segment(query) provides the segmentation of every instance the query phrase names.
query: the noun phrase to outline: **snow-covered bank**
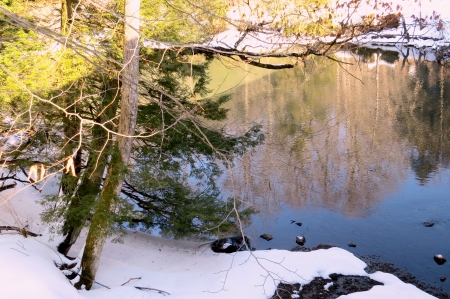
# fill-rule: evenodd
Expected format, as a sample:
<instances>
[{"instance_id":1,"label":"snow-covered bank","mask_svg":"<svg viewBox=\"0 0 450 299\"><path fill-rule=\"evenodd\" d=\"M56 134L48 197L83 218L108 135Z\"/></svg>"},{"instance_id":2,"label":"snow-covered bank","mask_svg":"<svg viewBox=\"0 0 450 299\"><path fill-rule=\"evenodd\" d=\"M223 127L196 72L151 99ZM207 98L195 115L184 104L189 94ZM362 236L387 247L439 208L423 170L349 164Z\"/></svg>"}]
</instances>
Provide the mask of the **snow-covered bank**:
<instances>
[{"instance_id":1,"label":"snow-covered bank","mask_svg":"<svg viewBox=\"0 0 450 299\"><path fill-rule=\"evenodd\" d=\"M363 4L357 9L349 11L343 8L335 10L335 23L346 22L350 24L358 24L364 16L377 14L384 15L388 13L398 13L402 15L399 19L399 24L397 28L390 28L379 31L373 31L354 37L349 43L370 48L382 48L400 52L404 55L411 50L408 54L419 52L422 59L433 61L438 60L448 60L450 57L440 57L435 53L440 49L450 48L450 4L444 1L437 0L421 3L413 1L392 1L392 11L380 8L374 12L373 5ZM286 36L281 32L268 30L243 32L231 26L228 30L220 33L213 38L207 45L211 47L221 47L238 51L262 54L275 53L302 53L305 46L314 47L319 39L324 42L331 42L335 37L326 37L314 38L306 36ZM239 24L243 20L249 24L270 23L274 21L259 18L248 7L238 14L237 9L230 11L228 18ZM347 40L342 38L336 42ZM265 13L266 18L271 14Z\"/></svg>"},{"instance_id":2,"label":"snow-covered bank","mask_svg":"<svg viewBox=\"0 0 450 299\"><path fill-rule=\"evenodd\" d=\"M209 251L203 252L195 252L183 246L164 245L161 241L157 242L148 235L137 233L127 236L124 244L108 244L102 258L97 280L111 289L96 285L94 290L77 292L53 263L70 262L58 255L50 248L39 242L45 242L45 237L38 239L4 235L0 239L0 257L3 268L9 270L1 272L0 277L3 286L0 292L3 298L111 298L149 298L161 296L157 291L142 291L132 288L136 286L158 289L169 293L171 298L266 298L272 295L279 280L306 284L315 277L328 278L328 274L335 273L354 275L367 275L364 271L365 264L343 249L334 248L306 253L280 250L248 252L240 252L236 254L214 254ZM369 275L372 279L382 282L385 286L376 286L368 292L355 293L341 298L434 298L411 285L405 284L390 274L379 272ZM130 279L138 277L125 285L121 286Z\"/></svg>"},{"instance_id":3,"label":"snow-covered bank","mask_svg":"<svg viewBox=\"0 0 450 299\"><path fill-rule=\"evenodd\" d=\"M376 48L383 50L397 51L404 56L411 56L418 60L418 58L429 61L445 61L449 59L450 35L450 15L436 20L427 20L427 23L418 24L413 17L405 18L405 27L401 23L398 28L386 29L379 32L371 32L354 38L351 42L356 45L375 49Z\"/></svg>"},{"instance_id":4,"label":"snow-covered bank","mask_svg":"<svg viewBox=\"0 0 450 299\"><path fill-rule=\"evenodd\" d=\"M164 295L160 290L169 293L171 298L212 298L216 299L233 298L267 298L273 295L279 281L306 285L315 277L327 278L332 273L367 276L384 284L384 286L375 286L369 291L350 294L339 298L406 298L434 298L411 285L403 283L393 275L379 272L368 274L363 270L367 265L348 251L338 248L308 252L293 252L282 250L243 252L232 254L215 254L209 248L193 242L168 240L156 237L140 232L131 232L123 238L124 244L106 243L96 280L105 286L94 284L92 291L76 291L63 273L54 265L69 264L73 262L56 253L57 237L53 241L49 241L50 236L38 219L39 208L35 201L42 196L33 189L29 188L14 195L7 204L0 205L0 225L15 225L28 221L28 228L40 232L43 236L26 238L14 232L4 230L0 235L0 263L2 267L0 278L2 285L0 292L0 298L54 299L75 298L113 299L126 298L149 298L160 297ZM85 239L81 237L70 253L73 257L79 255ZM14 190L0 193L2 203ZM147 290L137 290L135 286L150 288Z\"/></svg>"},{"instance_id":5,"label":"snow-covered bank","mask_svg":"<svg viewBox=\"0 0 450 299\"><path fill-rule=\"evenodd\" d=\"M363 1L360 7L348 10L343 8L333 10L335 15L333 21L336 25L344 23L350 28L360 26L363 18L368 15L393 16L398 14L398 28L387 28L377 32L377 20L374 21L372 30L363 34L357 34L352 38L348 35L337 38L333 36L325 36L315 37L303 34L287 36L282 31L267 27L261 27L257 24L271 24L277 22L277 18L267 13L258 14L258 6L251 8L247 7L231 9L227 16L230 23L227 30L219 33L203 44L192 44L191 47L200 47L213 48L228 54L235 52L261 57L273 55L300 54L305 53L307 49L316 49L319 53L321 45L330 55L338 47L328 48L327 44L334 43L343 45L348 44L375 49L398 51L403 57L407 56L430 61L450 61L450 4L443 0L434 0L422 5L415 0L393 0L391 3L392 11L384 8L373 9L373 2L369 5ZM143 46L158 49L167 49L177 45L174 43L167 43L150 40L146 40ZM244 31L239 28L244 24L252 26L256 26L257 30Z\"/></svg>"},{"instance_id":6,"label":"snow-covered bank","mask_svg":"<svg viewBox=\"0 0 450 299\"><path fill-rule=\"evenodd\" d=\"M450 19L446 19L444 29L438 30L437 24L430 24L425 26L421 29L419 24L414 24L411 19L407 26L408 27L409 37L406 36L403 27L400 26L395 29L387 29L380 32L372 32L353 38L350 42L357 45L372 48L376 48L385 47L394 50L410 48L414 50L416 49L424 53L433 53L437 50L450 46L450 34L447 28L450 28ZM276 32L253 32L249 33L241 40L243 33L235 29L230 29L217 35L208 45L212 47L221 47L255 53L290 53L298 51L303 46L311 45L317 41L315 39L284 36ZM334 38L331 37L320 39L327 42ZM429 60L435 59L435 56L430 56Z\"/></svg>"}]
</instances>

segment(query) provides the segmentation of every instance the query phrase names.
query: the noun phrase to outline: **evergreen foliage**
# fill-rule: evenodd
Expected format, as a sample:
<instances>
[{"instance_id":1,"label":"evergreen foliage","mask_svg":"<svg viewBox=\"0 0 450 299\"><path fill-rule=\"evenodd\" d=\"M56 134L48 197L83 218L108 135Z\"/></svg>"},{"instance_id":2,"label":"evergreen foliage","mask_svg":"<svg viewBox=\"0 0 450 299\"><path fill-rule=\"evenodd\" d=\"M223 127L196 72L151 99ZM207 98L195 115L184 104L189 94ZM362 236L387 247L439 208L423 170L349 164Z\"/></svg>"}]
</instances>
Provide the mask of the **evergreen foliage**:
<instances>
[{"instance_id":1,"label":"evergreen foliage","mask_svg":"<svg viewBox=\"0 0 450 299\"><path fill-rule=\"evenodd\" d=\"M225 15L228 8L227 1L223 0L209 1L211 0L201 0L193 2L182 0L143 0L141 10L142 18L141 25L143 29L142 33L146 38L168 42L186 43L199 42L203 41L211 36L211 34L217 33L226 29L226 22L222 19Z\"/></svg>"},{"instance_id":2,"label":"evergreen foliage","mask_svg":"<svg viewBox=\"0 0 450 299\"><path fill-rule=\"evenodd\" d=\"M228 100L227 96L211 99L194 100L194 96L207 94L206 84L209 80L207 72L212 57L197 57L197 62L193 64L184 62L193 56L187 51L180 53L169 51L151 51L145 55L144 61L161 61L157 72L147 63L141 67L152 78L151 82L159 87L149 86L143 81L142 104L139 108L138 127L144 130L148 128L162 132L147 138L138 140L133 154L135 169L127 174L125 187L123 191L134 203L138 208L140 217L131 220L131 226L143 223L142 229L147 229L156 224L167 235L180 236L190 234L215 227L222 223L221 230L230 230L234 225L229 218L232 206L222 199L216 181L222 173L223 167L219 166L219 161L232 160L234 155L242 154L245 150L262 142L263 138L258 126L253 127L246 135L238 137L229 136L221 129L214 129L207 126L203 120L222 120L226 118L226 110L220 106ZM187 111L192 113L191 117L183 116ZM211 143L206 143L205 138Z\"/></svg>"},{"instance_id":3,"label":"evergreen foliage","mask_svg":"<svg viewBox=\"0 0 450 299\"><path fill-rule=\"evenodd\" d=\"M229 99L226 95L215 99L194 100L193 95L203 96L208 92L206 87L209 80L207 70L212 58L197 57L197 63L191 64L185 62L193 56L190 52L180 53L151 50L143 54L143 61L159 61L165 56L157 71L151 63L143 64L142 71L144 75L141 103L139 107L138 130L143 133L161 132L150 137L136 140L133 152L133 164L137 166L129 171L124 170L126 181L122 191L124 198L115 200L115 213L110 213L108 222L119 224L115 228L128 227L148 230L157 226L165 235L181 237L199 233L212 228L216 228L215 233L232 231L235 227L233 220L232 206L226 200L221 198L219 188L215 182L222 173L223 169L219 164L220 160L232 159L234 155L244 153L248 148L263 142L263 137L258 126L253 127L243 136L235 137L226 135L223 129L214 129L206 125L204 120L213 120L217 121L225 119L227 110L220 106ZM81 166L82 170L77 178L66 176L66 196L54 195L48 196L43 203L46 209L43 215L45 220L49 222L58 223L58 219L64 219L64 226L54 226L56 232L69 233L72 227L82 227L87 223L96 207L96 199L101 189L101 180L92 180L93 171L102 173L106 165L100 164L112 153L105 150L101 153L103 158L99 158L94 149L104 148L107 136L102 128L95 126L84 133L82 150L87 156ZM94 78L90 78L89 88L84 91L93 94L106 94L108 89L110 97L101 104L100 99L84 102L84 106L78 106L79 112L88 114L88 102L93 116L110 104L116 94L116 89L109 87L98 88L99 83L95 84ZM183 117L184 111L192 111L192 117ZM242 210L242 217L248 216L251 210ZM195 81L194 88L185 83ZM147 86L146 82L152 82L153 87ZM165 92L164 94L157 90L156 86ZM206 137L211 144L205 142ZM113 116L109 115L105 120Z\"/></svg>"}]
</instances>

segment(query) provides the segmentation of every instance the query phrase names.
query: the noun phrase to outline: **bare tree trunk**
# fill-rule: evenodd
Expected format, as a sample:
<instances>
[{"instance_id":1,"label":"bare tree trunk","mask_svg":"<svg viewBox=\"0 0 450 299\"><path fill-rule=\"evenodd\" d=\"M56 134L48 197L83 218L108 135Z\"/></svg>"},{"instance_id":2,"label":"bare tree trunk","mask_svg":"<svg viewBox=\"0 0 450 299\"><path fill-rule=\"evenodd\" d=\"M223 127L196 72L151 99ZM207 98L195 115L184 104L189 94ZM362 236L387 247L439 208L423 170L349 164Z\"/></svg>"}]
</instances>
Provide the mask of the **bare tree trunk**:
<instances>
[{"instance_id":1,"label":"bare tree trunk","mask_svg":"<svg viewBox=\"0 0 450 299\"><path fill-rule=\"evenodd\" d=\"M101 253L106 240L107 233L111 226L111 208L114 204L114 200L119 197L123 181L123 166L127 165L131 152L133 139L130 137L134 134L137 116L138 94L139 72L139 31L140 19L139 15L140 5L140 0L125 0L124 35L124 66L122 74L122 95L120 116L117 141L108 171L104 186L100 195L98 206L92 218L90 227L82 260L82 271L80 281L74 286L79 289L84 285L88 291L92 286L99 264Z\"/></svg>"},{"instance_id":2,"label":"bare tree trunk","mask_svg":"<svg viewBox=\"0 0 450 299\"><path fill-rule=\"evenodd\" d=\"M66 35L70 32L69 31L70 23L73 17L73 6L74 0L61 0L61 34Z\"/></svg>"}]
</instances>

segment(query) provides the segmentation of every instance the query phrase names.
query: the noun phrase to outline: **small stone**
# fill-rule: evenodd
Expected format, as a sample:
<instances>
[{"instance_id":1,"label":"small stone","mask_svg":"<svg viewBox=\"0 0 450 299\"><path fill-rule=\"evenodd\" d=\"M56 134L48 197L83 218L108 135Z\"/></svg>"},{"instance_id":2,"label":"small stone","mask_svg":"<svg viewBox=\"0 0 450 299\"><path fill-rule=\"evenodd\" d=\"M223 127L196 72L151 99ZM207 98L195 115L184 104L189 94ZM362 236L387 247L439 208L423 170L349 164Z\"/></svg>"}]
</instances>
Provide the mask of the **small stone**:
<instances>
[{"instance_id":1,"label":"small stone","mask_svg":"<svg viewBox=\"0 0 450 299\"><path fill-rule=\"evenodd\" d=\"M305 244L306 240L307 239L303 236L297 236L296 239L296 243L301 246L303 246Z\"/></svg>"},{"instance_id":2,"label":"small stone","mask_svg":"<svg viewBox=\"0 0 450 299\"><path fill-rule=\"evenodd\" d=\"M356 244L352 243L348 243L348 246L351 247L356 247Z\"/></svg>"},{"instance_id":3,"label":"small stone","mask_svg":"<svg viewBox=\"0 0 450 299\"><path fill-rule=\"evenodd\" d=\"M430 221L427 221L422 224L426 227L430 227L434 226L435 223Z\"/></svg>"},{"instance_id":4,"label":"small stone","mask_svg":"<svg viewBox=\"0 0 450 299\"><path fill-rule=\"evenodd\" d=\"M446 281L446 277L445 276L441 276L440 279L441 283L442 282Z\"/></svg>"},{"instance_id":5,"label":"small stone","mask_svg":"<svg viewBox=\"0 0 450 299\"><path fill-rule=\"evenodd\" d=\"M299 222L294 223L298 226L302 226L302 224L303 223Z\"/></svg>"},{"instance_id":6,"label":"small stone","mask_svg":"<svg viewBox=\"0 0 450 299\"><path fill-rule=\"evenodd\" d=\"M263 234L259 237L264 239L266 240L269 241L272 239L273 239L273 235L269 234Z\"/></svg>"},{"instance_id":7,"label":"small stone","mask_svg":"<svg viewBox=\"0 0 450 299\"><path fill-rule=\"evenodd\" d=\"M434 257L435 262L439 265L443 265L446 261L446 258L442 255L440 254L436 254Z\"/></svg>"}]
</instances>

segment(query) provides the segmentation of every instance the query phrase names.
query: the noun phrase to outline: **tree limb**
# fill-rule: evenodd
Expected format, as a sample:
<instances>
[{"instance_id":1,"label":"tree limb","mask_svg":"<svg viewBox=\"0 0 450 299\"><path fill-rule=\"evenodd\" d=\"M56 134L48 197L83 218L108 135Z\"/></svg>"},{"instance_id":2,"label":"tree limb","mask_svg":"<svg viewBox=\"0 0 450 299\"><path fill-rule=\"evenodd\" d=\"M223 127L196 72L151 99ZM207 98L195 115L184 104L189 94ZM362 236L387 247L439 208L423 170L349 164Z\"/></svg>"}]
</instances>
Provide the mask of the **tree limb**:
<instances>
[{"instance_id":1,"label":"tree limb","mask_svg":"<svg viewBox=\"0 0 450 299\"><path fill-rule=\"evenodd\" d=\"M255 66L261 68L277 70L284 69L292 68L295 66L292 64L268 64L259 62L254 60L248 59L243 55L239 55L239 56L241 59L241 60L250 65Z\"/></svg>"},{"instance_id":2,"label":"tree limb","mask_svg":"<svg viewBox=\"0 0 450 299\"><path fill-rule=\"evenodd\" d=\"M25 230L25 228L22 228L10 226L0 226L0 231L3 230L14 230L21 233L24 237L27 237L28 235L34 237L43 236L40 234L38 234Z\"/></svg>"},{"instance_id":3,"label":"tree limb","mask_svg":"<svg viewBox=\"0 0 450 299\"><path fill-rule=\"evenodd\" d=\"M14 183L7 185L1 186L0 188L0 192L5 191L5 190L14 188L17 184L15 181Z\"/></svg>"},{"instance_id":4,"label":"tree limb","mask_svg":"<svg viewBox=\"0 0 450 299\"><path fill-rule=\"evenodd\" d=\"M131 278L126 282L120 285L123 286L132 280L140 280L141 278L142 277L139 277L135 278Z\"/></svg>"}]
</instances>

